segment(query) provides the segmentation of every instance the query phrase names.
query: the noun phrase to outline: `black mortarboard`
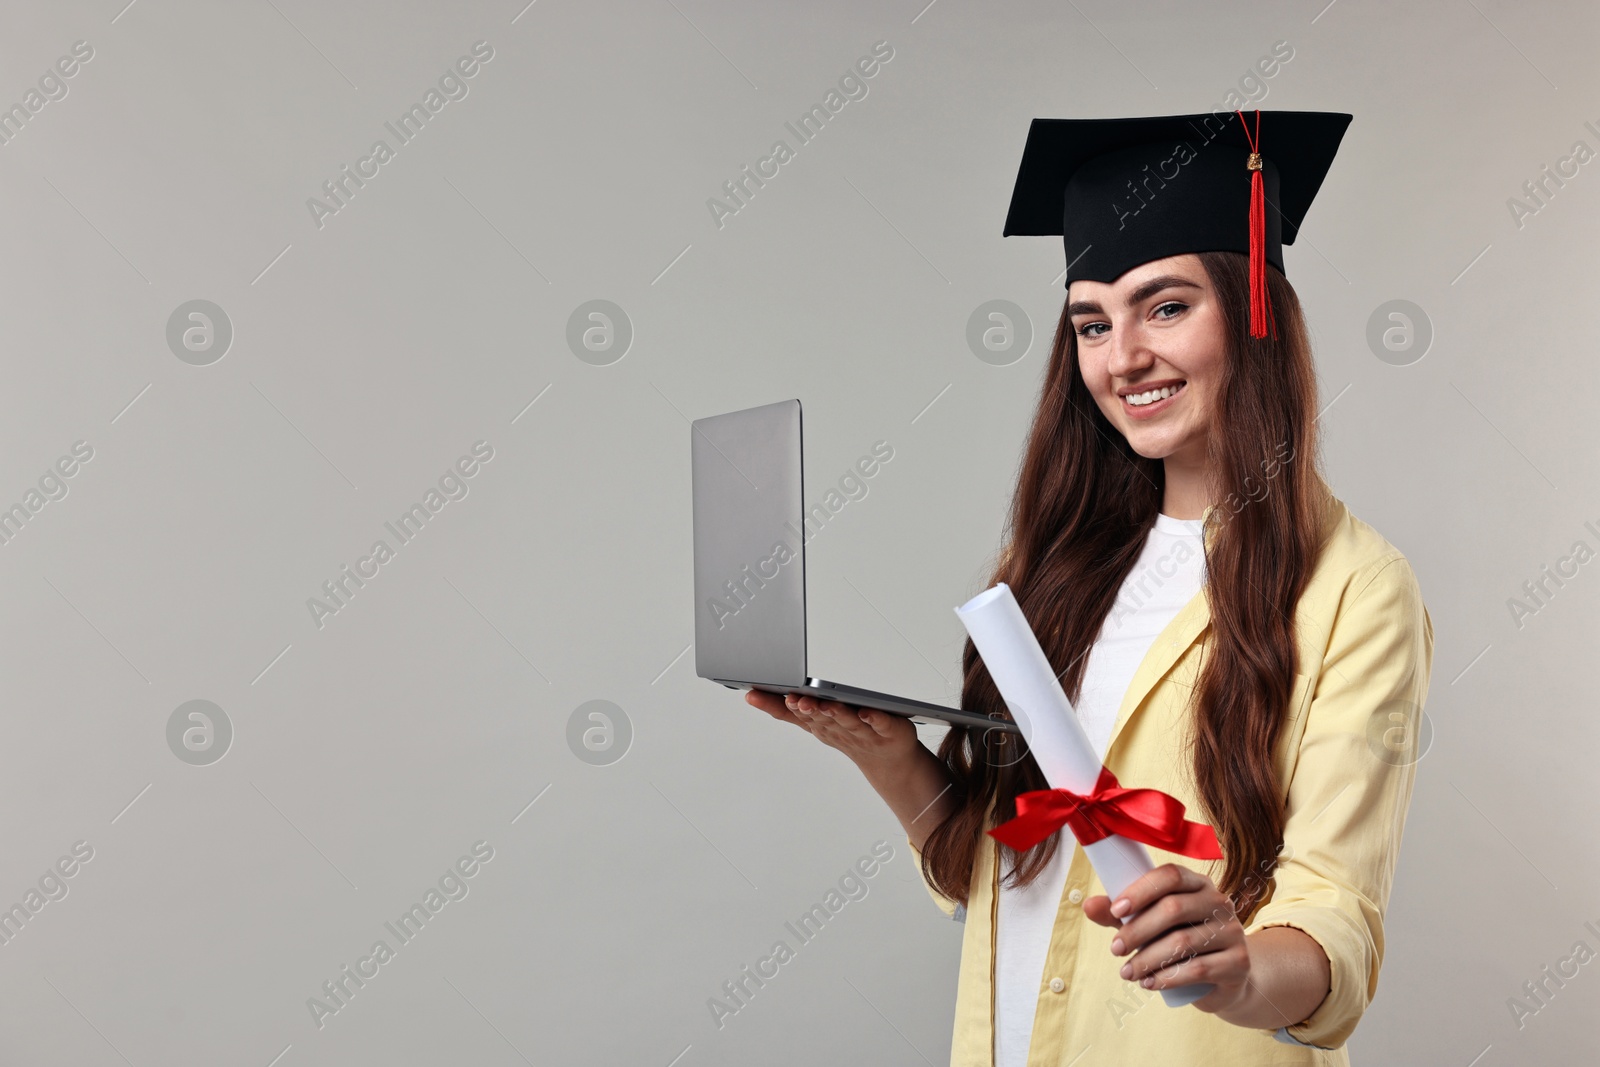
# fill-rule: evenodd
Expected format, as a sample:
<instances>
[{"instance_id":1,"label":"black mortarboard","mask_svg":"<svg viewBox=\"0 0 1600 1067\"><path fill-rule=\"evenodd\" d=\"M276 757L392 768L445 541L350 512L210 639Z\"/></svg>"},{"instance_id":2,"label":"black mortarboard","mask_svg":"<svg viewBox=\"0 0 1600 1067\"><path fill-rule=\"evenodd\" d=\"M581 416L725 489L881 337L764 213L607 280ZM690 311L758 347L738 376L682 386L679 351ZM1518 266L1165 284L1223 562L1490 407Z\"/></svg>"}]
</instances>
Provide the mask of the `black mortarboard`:
<instances>
[{"instance_id":1,"label":"black mortarboard","mask_svg":"<svg viewBox=\"0 0 1600 1067\"><path fill-rule=\"evenodd\" d=\"M1110 282L1132 267L1167 256L1214 250L1236 250L1251 257L1252 336L1266 336L1270 315L1265 286L1265 263L1283 271L1282 245L1292 243L1335 155L1352 115L1332 112L1285 111L1226 112L1113 119L1033 119L1002 235L1062 235L1068 268L1066 278ZM1259 153L1258 166L1251 167L1252 153Z\"/></svg>"}]
</instances>

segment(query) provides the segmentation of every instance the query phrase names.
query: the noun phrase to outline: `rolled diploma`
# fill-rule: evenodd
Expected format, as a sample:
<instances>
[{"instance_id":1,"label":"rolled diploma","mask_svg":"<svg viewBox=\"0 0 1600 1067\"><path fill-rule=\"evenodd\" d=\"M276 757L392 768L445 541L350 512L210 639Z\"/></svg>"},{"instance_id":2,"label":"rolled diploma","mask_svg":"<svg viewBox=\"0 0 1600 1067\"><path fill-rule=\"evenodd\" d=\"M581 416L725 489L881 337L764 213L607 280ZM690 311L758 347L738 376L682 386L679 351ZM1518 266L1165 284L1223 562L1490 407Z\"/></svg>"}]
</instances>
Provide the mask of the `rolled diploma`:
<instances>
[{"instance_id":1,"label":"rolled diploma","mask_svg":"<svg viewBox=\"0 0 1600 1067\"><path fill-rule=\"evenodd\" d=\"M1103 766L1012 592L1005 583L999 583L955 609L1050 786L1086 795L1092 791ZM1154 866L1144 845L1114 834L1083 847L1099 879L1113 900L1130 884ZM1207 982L1160 990L1168 1006L1184 1006L1207 995L1215 987ZM1123 925L1133 918L1132 914L1121 919Z\"/></svg>"}]
</instances>

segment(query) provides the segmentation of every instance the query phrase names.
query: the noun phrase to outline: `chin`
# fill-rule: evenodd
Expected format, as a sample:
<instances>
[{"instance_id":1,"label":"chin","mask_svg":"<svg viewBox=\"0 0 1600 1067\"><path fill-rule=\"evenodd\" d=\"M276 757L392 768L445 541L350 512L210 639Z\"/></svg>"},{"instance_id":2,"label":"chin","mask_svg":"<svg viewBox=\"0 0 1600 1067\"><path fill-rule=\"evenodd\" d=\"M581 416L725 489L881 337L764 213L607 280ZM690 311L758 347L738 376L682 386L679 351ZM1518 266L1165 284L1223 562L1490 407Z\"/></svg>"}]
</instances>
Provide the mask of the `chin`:
<instances>
[{"instance_id":1,"label":"chin","mask_svg":"<svg viewBox=\"0 0 1600 1067\"><path fill-rule=\"evenodd\" d=\"M1170 457L1178 450L1178 446L1165 437L1156 437L1136 434L1127 437L1130 447L1141 457L1152 460L1164 460Z\"/></svg>"},{"instance_id":2,"label":"chin","mask_svg":"<svg viewBox=\"0 0 1600 1067\"><path fill-rule=\"evenodd\" d=\"M1174 450L1131 442L1130 443L1134 451L1143 458L1151 460L1164 460L1170 456Z\"/></svg>"}]
</instances>

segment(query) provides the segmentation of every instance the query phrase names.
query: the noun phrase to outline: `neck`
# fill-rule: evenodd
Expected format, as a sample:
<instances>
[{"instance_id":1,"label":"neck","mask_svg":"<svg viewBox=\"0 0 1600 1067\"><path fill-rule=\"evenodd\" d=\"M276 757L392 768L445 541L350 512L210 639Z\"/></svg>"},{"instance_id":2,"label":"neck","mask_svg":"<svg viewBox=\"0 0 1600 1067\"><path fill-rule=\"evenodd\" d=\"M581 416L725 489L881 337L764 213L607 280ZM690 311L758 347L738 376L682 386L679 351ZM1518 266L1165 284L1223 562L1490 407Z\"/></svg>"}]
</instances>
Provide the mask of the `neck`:
<instances>
[{"instance_id":1,"label":"neck","mask_svg":"<svg viewBox=\"0 0 1600 1067\"><path fill-rule=\"evenodd\" d=\"M1163 460L1165 485L1161 509L1162 513L1177 519L1200 519L1207 507L1214 503L1208 487L1203 464L1190 463L1174 455Z\"/></svg>"}]
</instances>

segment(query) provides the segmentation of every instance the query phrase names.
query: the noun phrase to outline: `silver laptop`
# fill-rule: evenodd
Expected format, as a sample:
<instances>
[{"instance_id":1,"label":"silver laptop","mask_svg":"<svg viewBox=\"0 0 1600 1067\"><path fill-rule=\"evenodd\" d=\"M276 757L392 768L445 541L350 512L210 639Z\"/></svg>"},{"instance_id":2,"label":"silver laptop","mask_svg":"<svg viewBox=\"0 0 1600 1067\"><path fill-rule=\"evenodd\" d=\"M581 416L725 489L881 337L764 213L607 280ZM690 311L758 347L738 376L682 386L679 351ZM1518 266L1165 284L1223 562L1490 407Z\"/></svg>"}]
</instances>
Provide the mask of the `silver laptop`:
<instances>
[{"instance_id":1,"label":"silver laptop","mask_svg":"<svg viewBox=\"0 0 1600 1067\"><path fill-rule=\"evenodd\" d=\"M691 429L692 452L696 669L699 676L733 688L802 694L886 711L924 723L948 723L1020 733L1013 722L813 677L807 670L804 539L808 536L802 482L802 422L800 400L793 399L695 420Z\"/></svg>"}]
</instances>

